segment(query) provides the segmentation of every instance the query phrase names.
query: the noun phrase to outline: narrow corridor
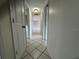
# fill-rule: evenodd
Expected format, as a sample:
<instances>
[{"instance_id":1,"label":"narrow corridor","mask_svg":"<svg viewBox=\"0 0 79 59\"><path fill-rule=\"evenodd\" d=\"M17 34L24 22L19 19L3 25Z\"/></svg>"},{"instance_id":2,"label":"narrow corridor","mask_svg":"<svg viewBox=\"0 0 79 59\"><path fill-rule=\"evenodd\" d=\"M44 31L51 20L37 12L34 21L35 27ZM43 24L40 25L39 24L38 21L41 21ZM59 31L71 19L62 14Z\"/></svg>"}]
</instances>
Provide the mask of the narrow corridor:
<instances>
[{"instance_id":1,"label":"narrow corridor","mask_svg":"<svg viewBox=\"0 0 79 59\"><path fill-rule=\"evenodd\" d=\"M0 0L0 59L79 59L79 0Z\"/></svg>"},{"instance_id":2,"label":"narrow corridor","mask_svg":"<svg viewBox=\"0 0 79 59\"><path fill-rule=\"evenodd\" d=\"M23 59L51 59L49 55L46 43L46 41L42 40L42 36L38 35L35 35L31 38L33 39L28 39L27 42L27 46L22 58Z\"/></svg>"}]
</instances>

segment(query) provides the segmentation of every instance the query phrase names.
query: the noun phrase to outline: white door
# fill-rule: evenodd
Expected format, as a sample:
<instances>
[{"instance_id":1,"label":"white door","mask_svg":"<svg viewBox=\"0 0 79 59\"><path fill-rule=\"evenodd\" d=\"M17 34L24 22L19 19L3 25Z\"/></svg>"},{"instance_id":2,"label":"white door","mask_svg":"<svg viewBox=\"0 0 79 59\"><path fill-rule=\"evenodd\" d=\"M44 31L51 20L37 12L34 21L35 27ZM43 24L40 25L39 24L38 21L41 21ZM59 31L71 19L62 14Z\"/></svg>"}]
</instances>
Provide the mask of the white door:
<instances>
[{"instance_id":1,"label":"white door","mask_svg":"<svg viewBox=\"0 0 79 59\"><path fill-rule=\"evenodd\" d=\"M10 5L11 17L11 21L13 34L13 39L15 51L16 59L19 59L18 55L19 47L19 37L18 28L17 21L16 17L17 19L16 14L16 9L14 3L15 2L10 1ZM13 4L14 5L11 4L12 2Z\"/></svg>"}]
</instances>

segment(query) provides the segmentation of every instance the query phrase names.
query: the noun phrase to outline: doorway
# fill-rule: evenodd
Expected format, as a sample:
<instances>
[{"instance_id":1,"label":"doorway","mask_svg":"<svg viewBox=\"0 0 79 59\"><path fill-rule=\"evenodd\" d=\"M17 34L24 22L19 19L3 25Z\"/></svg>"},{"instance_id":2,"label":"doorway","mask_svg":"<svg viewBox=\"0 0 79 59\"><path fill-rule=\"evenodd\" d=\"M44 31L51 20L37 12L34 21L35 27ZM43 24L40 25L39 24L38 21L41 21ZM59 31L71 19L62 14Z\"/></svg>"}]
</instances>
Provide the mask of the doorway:
<instances>
[{"instance_id":1,"label":"doorway","mask_svg":"<svg viewBox=\"0 0 79 59\"><path fill-rule=\"evenodd\" d=\"M30 39L27 39L27 47L26 47L26 50L25 53L24 52L23 59L51 59L50 55L49 55L49 53L48 53L48 48L47 48L47 32L48 30L47 29L48 29L48 15L47 14L48 14L48 6L47 5L43 8L43 15L41 11L41 9L38 8L35 8L31 11L32 13L31 14L32 17L31 17L31 20L30 20L30 30L32 31L30 32L32 35ZM40 10L39 12L38 10ZM42 18L42 17L44 17ZM42 15L41 14L42 14ZM42 18L42 19L41 18ZM44 19L43 19L44 18Z\"/></svg>"}]
</instances>

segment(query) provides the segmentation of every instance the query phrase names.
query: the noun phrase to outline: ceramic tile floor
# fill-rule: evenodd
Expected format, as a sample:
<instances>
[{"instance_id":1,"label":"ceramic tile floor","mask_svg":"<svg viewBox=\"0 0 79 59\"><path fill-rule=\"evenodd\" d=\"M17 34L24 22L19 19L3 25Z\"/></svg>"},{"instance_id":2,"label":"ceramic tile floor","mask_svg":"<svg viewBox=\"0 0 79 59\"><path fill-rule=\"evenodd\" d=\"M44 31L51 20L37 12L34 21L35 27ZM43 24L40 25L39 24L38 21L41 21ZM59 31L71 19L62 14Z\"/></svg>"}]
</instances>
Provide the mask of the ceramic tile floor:
<instances>
[{"instance_id":1,"label":"ceramic tile floor","mask_svg":"<svg viewBox=\"0 0 79 59\"><path fill-rule=\"evenodd\" d=\"M46 43L43 39L42 41L42 38L38 36L39 37L36 36L35 38L33 35L33 38L29 40L28 38L27 42L27 46L24 54L23 55L22 59L51 59L50 55L49 55Z\"/></svg>"}]
</instances>

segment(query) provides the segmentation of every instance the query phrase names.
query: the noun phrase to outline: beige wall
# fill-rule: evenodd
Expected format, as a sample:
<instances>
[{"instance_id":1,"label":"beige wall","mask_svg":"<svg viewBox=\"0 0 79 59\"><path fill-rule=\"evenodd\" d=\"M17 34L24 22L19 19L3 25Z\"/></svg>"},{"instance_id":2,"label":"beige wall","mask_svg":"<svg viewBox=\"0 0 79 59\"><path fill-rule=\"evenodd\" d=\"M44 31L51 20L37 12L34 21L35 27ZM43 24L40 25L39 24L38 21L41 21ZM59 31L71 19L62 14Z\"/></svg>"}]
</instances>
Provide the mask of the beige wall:
<instances>
[{"instance_id":1,"label":"beige wall","mask_svg":"<svg viewBox=\"0 0 79 59\"><path fill-rule=\"evenodd\" d=\"M51 55L52 59L79 59L79 0L49 0L49 23L48 38L48 48Z\"/></svg>"}]
</instances>

